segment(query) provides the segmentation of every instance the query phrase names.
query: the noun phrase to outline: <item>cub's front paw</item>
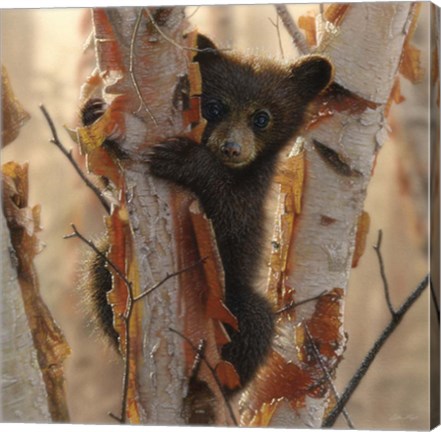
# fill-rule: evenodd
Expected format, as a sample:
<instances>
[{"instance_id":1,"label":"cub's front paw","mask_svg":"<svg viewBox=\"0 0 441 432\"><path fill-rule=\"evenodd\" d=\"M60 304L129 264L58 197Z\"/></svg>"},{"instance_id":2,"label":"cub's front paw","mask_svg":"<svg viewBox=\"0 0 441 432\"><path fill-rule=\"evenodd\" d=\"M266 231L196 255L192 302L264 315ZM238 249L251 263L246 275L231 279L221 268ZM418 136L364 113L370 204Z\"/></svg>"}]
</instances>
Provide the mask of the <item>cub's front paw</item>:
<instances>
[{"instance_id":1,"label":"cub's front paw","mask_svg":"<svg viewBox=\"0 0 441 432\"><path fill-rule=\"evenodd\" d=\"M186 174L191 168L193 156L201 146L195 142L185 138L171 138L166 141L152 147L148 155L148 159L150 167L150 172L155 176L179 182L185 182L185 178Z\"/></svg>"}]
</instances>

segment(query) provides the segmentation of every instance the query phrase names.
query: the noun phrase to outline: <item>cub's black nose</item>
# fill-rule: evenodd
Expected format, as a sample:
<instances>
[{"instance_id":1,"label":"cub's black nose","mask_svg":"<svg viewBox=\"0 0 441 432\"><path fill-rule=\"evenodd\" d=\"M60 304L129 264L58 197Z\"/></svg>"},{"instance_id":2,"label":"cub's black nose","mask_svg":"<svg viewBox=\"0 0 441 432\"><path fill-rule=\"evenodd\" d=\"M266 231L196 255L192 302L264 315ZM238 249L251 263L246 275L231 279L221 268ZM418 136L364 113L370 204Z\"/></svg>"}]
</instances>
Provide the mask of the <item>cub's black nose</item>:
<instances>
[{"instance_id":1,"label":"cub's black nose","mask_svg":"<svg viewBox=\"0 0 441 432\"><path fill-rule=\"evenodd\" d=\"M223 154L229 158L234 158L240 156L241 152L241 148L240 144L237 143L232 141L226 141L221 147L220 149Z\"/></svg>"}]
</instances>

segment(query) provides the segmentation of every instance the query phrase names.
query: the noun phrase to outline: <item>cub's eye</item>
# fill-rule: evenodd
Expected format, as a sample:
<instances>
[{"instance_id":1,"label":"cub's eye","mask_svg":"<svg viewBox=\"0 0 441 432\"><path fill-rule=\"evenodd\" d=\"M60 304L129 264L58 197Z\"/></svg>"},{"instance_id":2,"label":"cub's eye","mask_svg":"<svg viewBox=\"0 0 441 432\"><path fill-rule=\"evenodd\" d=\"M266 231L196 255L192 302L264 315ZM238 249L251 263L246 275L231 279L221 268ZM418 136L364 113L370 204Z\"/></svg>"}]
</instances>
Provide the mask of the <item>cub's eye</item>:
<instances>
[{"instance_id":1,"label":"cub's eye","mask_svg":"<svg viewBox=\"0 0 441 432\"><path fill-rule=\"evenodd\" d=\"M210 101L203 105L202 113L204 118L208 120L216 120L221 118L224 113L224 106L218 101Z\"/></svg>"},{"instance_id":2,"label":"cub's eye","mask_svg":"<svg viewBox=\"0 0 441 432\"><path fill-rule=\"evenodd\" d=\"M271 118L269 112L265 110L261 110L256 112L253 116L253 124L256 128L261 129L265 129L268 125L270 121Z\"/></svg>"}]
</instances>

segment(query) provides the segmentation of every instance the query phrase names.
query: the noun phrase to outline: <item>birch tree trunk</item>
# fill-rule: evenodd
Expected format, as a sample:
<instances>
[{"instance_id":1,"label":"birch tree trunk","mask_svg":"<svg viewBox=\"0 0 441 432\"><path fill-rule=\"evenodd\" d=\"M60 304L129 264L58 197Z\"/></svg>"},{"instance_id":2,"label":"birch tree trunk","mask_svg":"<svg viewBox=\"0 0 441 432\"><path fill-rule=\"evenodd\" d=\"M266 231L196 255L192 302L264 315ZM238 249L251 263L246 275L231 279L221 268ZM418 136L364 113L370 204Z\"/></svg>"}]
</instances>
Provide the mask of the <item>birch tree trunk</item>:
<instances>
[{"instance_id":1,"label":"birch tree trunk","mask_svg":"<svg viewBox=\"0 0 441 432\"><path fill-rule=\"evenodd\" d=\"M1 238L1 252L0 321L1 327L0 350L1 381L0 396L0 420L8 422L28 422L69 421L69 417L64 390L64 374L63 363L70 351L62 333L54 321L40 294L37 275L33 262L35 256L44 248L38 236L40 228L40 206L28 207L28 164L20 165L14 162L9 162L2 165L1 177L2 185ZM20 129L30 117L13 94L5 68L2 68L2 147L9 144L18 136Z\"/></svg>"},{"instance_id":2,"label":"birch tree trunk","mask_svg":"<svg viewBox=\"0 0 441 432\"><path fill-rule=\"evenodd\" d=\"M219 261L214 260L202 268L195 267L175 278L131 306L135 297L173 273L193 264L214 250L209 226L186 193L171 192L167 184L148 175L145 156L150 146L167 137L185 133L200 137L201 127L190 129L199 119L197 101L191 98L200 92L200 80L191 56L192 36L184 38L185 21L182 8L97 10L93 11L98 68L83 89L84 99L102 90L110 107L92 127L80 128L79 136L91 170L109 177L116 186L118 197L108 223L111 246L109 257L128 277L130 284L124 284L119 275L114 273L114 288L109 297L115 312L115 326L121 337L121 350L126 359L127 399L123 409L132 423L179 424L191 421L195 406L188 408L191 366L196 356L194 348L201 340L207 344L204 357L213 367L221 364L217 348L223 335L220 323L230 319L221 302ZM369 219L363 212L363 205L376 156L386 136L386 114L406 38L412 26L414 9L411 3L369 4L331 5L317 51L327 55L335 65L335 83L322 98L303 141L306 151L295 154L286 162L290 175L281 174L275 181L280 193L273 240L268 294L280 307L290 301L300 302L315 297L320 298L279 314L277 334L270 360L242 397L239 405L242 425L262 425L292 427L319 427L332 398L323 368L334 373L343 353L345 342L342 316L350 269L355 264L363 248L363 234L368 229ZM204 396L208 403L201 421L229 425L233 421L209 368L202 362L199 379L209 385ZM103 148L102 143L108 137L118 138L120 155ZM132 310L128 322L122 318ZM186 340L169 328L182 333Z\"/></svg>"},{"instance_id":3,"label":"birch tree trunk","mask_svg":"<svg viewBox=\"0 0 441 432\"><path fill-rule=\"evenodd\" d=\"M193 348L203 341L206 345L204 356L213 366L220 361L216 345L217 339L222 336L218 322L206 312L206 301L216 303L214 314L222 310L219 293L215 299L207 290L210 269L220 274L217 261L203 266L201 261L210 242L211 234L207 221L201 220L196 229L192 221L201 217L188 194L171 190L168 184L149 175L146 157L149 147L168 137L185 134L199 140L203 125L195 126L199 121L199 98L201 85L198 65L192 62L196 33L184 35L187 25L182 7L167 8L144 8L94 9L93 15L97 60L97 69L82 89L84 100L95 93L103 94L109 105L107 112L92 126L78 129L78 136L92 171L110 178L117 189L116 205L107 221L111 246L109 257L129 279L131 288L115 273L113 279L114 287L109 296L115 315L115 327L120 335L121 352L126 362L126 400L123 404L121 420L128 418L131 423L180 424L197 422L210 423L215 421L223 424L231 422L214 377L204 362L198 375L206 386L202 385L206 408L200 405L188 380L196 354ZM120 146L117 154L103 148L102 142L110 136L118 139ZM136 302L131 300L165 279L165 284ZM205 224L207 229L202 235L204 245L198 243L198 229ZM187 268L179 277L168 278L169 275ZM126 323L123 318L127 313L131 317ZM217 399L219 405L215 411L213 404Z\"/></svg>"},{"instance_id":4,"label":"birch tree trunk","mask_svg":"<svg viewBox=\"0 0 441 432\"><path fill-rule=\"evenodd\" d=\"M6 204L2 203L1 222L1 263L0 308L1 327L0 350L1 383L0 394L0 421L4 422L33 421L50 421L50 416L47 404L47 394L42 375L37 363L37 352L33 345L32 337L25 312L17 274L17 261L11 241L3 209ZM29 117L13 95L7 75L6 69L2 67L2 129L1 133L2 147L10 143L18 136L20 129ZM2 175L2 184L4 179Z\"/></svg>"},{"instance_id":5,"label":"birch tree trunk","mask_svg":"<svg viewBox=\"0 0 441 432\"><path fill-rule=\"evenodd\" d=\"M361 3L346 5L331 5L327 12L326 31L322 36L316 51L329 57L335 66L335 83L324 96L304 138L305 152L304 167L305 173L300 212L293 203L294 199L281 185L280 203L273 242L280 246L280 236L277 230L285 229L287 265L277 268L273 265L270 275L270 293L279 299L294 296L295 303L327 293L314 302L308 302L280 316L273 355L255 383L244 396L242 402L242 424L266 425L274 427L320 427L326 410L332 403L333 395L323 369L333 374L344 352L345 340L343 323L344 297L347 290L350 270L362 251L363 233L368 229L369 219L362 211L376 156L387 135L386 119L388 106L402 56L403 45L414 20L414 6L410 3ZM291 217L291 227L286 233L286 224Z\"/></svg>"},{"instance_id":6,"label":"birch tree trunk","mask_svg":"<svg viewBox=\"0 0 441 432\"><path fill-rule=\"evenodd\" d=\"M47 422L51 421L47 403L47 395L41 372L38 366L36 350L33 345L32 338L25 313L16 271L11 261L13 249L7 236L8 230L5 219L2 213L1 242L2 247L1 316L1 367L2 371L1 386L1 405L0 418L2 422Z\"/></svg>"}]
</instances>

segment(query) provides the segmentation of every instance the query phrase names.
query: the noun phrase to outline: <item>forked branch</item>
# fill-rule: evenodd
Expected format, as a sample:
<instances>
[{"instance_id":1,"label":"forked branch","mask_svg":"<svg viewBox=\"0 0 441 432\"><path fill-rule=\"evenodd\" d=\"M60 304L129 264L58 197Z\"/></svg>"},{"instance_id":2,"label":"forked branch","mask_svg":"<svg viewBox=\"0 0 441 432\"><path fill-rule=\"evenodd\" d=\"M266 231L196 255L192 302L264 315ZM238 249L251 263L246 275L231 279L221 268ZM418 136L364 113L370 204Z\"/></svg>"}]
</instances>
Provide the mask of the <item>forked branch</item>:
<instances>
[{"instance_id":1,"label":"forked branch","mask_svg":"<svg viewBox=\"0 0 441 432\"><path fill-rule=\"evenodd\" d=\"M380 272L383 284L387 305L392 316L395 316L396 313L392 304L389 287L388 281L385 273L384 262L381 251L382 234L382 230L380 228L378 235L377 244L373 246L377 256L379 262Z\"/></svg>"},{"instance_id":2,"label":"forked branch","mask_svg":"<svg viewBox=\"0 0 441 432\"><path fill-rule=\"evenodd\" d=\"M204 349L205 342L201 341L198 346L195 346L191 340L187 337L181 333L174 329L169 328L170 331L176 334L186 341L194 352L197 360L198 358L200 362L204 362L214 379L221 393L226 405L232 420L236 427L238 426L238 422L236 418L232 407L230 402L225 393L222 385L214 367L209 363L205 356L203 351ZM200 363L196 363L193 369L193 373L198 368Z\"/></svg>"},{"instance_id":3,"label":"forked branch","mask_svg":"<svg viewBox=\"0 0 441 432\"><path fill-rule=\"evenodd\" d=\"M325 378L328 383L336 401L339 402L340 398L331 375L325 363L322 358L320 353L313 339L308 327L306 323L304 323L305 332L308 342L312 349L312 352L324 374ZM356 429L345 407L342 411L348 425L352 429Z\"/></svg>"},{"instance_id":4,"label":"forked branch","mask_svg":"<svg viewBox=\"0 0 441 432\"><path fill-rule=\"evenodd\" d=\"M375 342L355 373L332 411L322 423L322 427L328 428L332 427L345 406L365 375L378 353L389 337L397 327L406 313L415 302L421 295L427 287L430 277L428 273L423 279L416 288L405 301L399 309L395 311L389 323Z\"/></svg>"},{"instance_id":5,"label":"forked branch","mask_svg":"<svg viewBox=\"0 0 441 432\"><path fill-rule=\"evenodd\" d=\"M82 170L77 163L73 157L71 150L67 150L60 140L56 129L53 121L51 117L43 104L41 103L40 108L49 126L52 133L52 139L49 141L56 145L65 156L86 185L89 189L90 188L100 201L107 213L110 214L110 205L103 194L101 190L94 185Z\"/></svg>"},{"instance_id":6,"label":"forked branch","mask_svg":"<svg viewBox=\"0 0 441 432\"><path fill-rule=\"evenodd\" d=\"M123 359L124 361L123 388L123 392L121 406L121 411L119 416L109 412L109 416L122 424L126 422L126 411L128 396L129 377L130 341L130 320L132 316L133 308L135 303L145 297L164 284L168 280L181 274L205 262L207 258L203 258L195 263L185 268L166 275L163 279L136 296L133 293L133 286L131 281L127 279L123 271L110 260L105 253L101 252L97 246L92 241L87 239L79 232L74 224L72 224L73 233L63 237L66 239L78 238L97 254L104 259L107 265L112 268L127 288L128 297L126 309L122 317L124 322L125 334L125 346Z\"/></svg>"}]
</instances>

